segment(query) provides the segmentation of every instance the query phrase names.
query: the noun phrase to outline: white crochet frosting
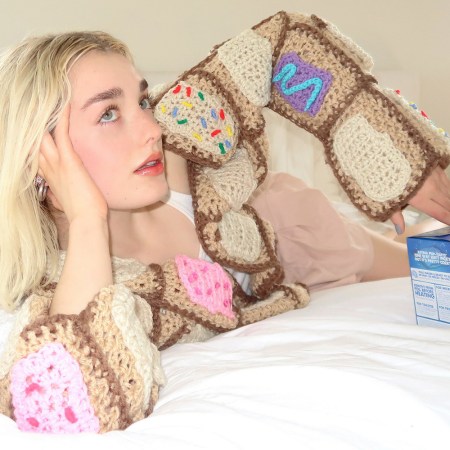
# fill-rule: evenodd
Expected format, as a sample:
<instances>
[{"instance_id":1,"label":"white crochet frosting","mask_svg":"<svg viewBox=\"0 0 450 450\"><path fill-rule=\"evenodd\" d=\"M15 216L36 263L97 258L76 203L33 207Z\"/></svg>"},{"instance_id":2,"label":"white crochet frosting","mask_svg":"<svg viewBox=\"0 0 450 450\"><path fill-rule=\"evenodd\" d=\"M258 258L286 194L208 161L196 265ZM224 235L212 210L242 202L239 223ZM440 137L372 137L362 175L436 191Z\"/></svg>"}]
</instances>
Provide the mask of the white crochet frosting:
<instances>
[{"instance_id":1,"label":"white crochet frosting","mask_svg":"<svg viewBox=\"0 0 450 450\"><path fill-rule=\"evenodd\" d=\"M223 217L218 226L222 238L221 243L230 256L250 262L254 262L260 255L262 247L262 239L258 227L252 218L231 210L223 215Z\"/></svg>"},{"instance_id":2,"label":"white crochet frosting","mask_svg":"<svg viewBox=\"0 0 450 450\"><path fill-rule=\"evenodd\" d=\"M150 402L151 391L154 380L158 385L165 384L165 377L160 367L160 359L159 354L154 344L150 343L142 324L139 320L135 313L135 298L131 296L129 290L121 285L117 285L115 288L111 311L115 323L122 335L126 346L136 359L136 369L143 380L143 405L148 405Z\"/></svg>"},{"instance_id":3,"label":"white crochet frosting","mask_svg":"<svg viewBox=\"0 0 450 450\"><path fill-rule=\"evenodd\" d=\"M241 209L243 203L245 203L257 187L257 183L252 164L245 149L237 148L236 152L228 162L218 169L205 168L205 173L210 180L218 194L229 203L232 208L237 211Z\"/></svg>"},{"instance_id":4,"label":"white crochet frosting","mask_svg":"<svg viewBox=\"0 0 450 450\"><path fill-rule=\"evenodd\" d=\"M411 175L411 167L404 155L395 147L388 133L381 133L374 129L363 115L357 114L343 123L336 132L333 145L334 151L346 175L353 177L367 196L373 200L382 202L396 198L403 193Z\"/></svg>"}]
</instances>

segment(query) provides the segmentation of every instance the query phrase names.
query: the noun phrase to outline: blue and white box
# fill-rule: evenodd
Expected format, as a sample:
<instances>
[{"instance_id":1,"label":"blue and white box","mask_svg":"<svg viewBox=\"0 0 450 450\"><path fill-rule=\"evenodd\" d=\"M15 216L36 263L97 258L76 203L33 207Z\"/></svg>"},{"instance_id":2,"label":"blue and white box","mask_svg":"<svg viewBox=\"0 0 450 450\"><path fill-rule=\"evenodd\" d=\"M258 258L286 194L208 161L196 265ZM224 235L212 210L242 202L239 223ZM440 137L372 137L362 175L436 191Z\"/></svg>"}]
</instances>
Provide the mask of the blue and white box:
<instances>
[{"instance_id":1,"label":"blue and white box","mask_svg":"<svg viewBox=\"0 0 450 450\"><path fill-rule=\"evenodd\" d=\"M406 238L407 243L412 286L415 306L417 324L439 327L450 327L450 226L441 229Z\"/></svg>"}]
</instances>

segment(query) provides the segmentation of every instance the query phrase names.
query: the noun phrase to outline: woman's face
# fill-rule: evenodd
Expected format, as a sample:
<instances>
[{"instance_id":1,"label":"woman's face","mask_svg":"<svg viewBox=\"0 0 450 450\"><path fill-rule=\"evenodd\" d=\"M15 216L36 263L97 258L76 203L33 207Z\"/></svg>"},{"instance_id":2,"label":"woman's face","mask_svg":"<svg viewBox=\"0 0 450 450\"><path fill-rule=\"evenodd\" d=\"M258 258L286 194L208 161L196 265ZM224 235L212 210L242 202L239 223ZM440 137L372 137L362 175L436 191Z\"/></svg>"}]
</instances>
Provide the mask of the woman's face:
<instances>
[{"instance_id":1,"label":"woman's face","mask_svg":"<svg viewBox=\"0 0 450 450\"><path fill-rule=\"evenodd\" d=\"M155 120L149 107L147 84L127 59L119 54L93 51L80 58L71 69L69 74L72 90L69 133L75 152L79 155L89 173L105 197L109 208L120 210L137 209L154 203L160 200L167 194L168 188L164 171L161 137L161 129Z\"/></svg>"}]
</instances>

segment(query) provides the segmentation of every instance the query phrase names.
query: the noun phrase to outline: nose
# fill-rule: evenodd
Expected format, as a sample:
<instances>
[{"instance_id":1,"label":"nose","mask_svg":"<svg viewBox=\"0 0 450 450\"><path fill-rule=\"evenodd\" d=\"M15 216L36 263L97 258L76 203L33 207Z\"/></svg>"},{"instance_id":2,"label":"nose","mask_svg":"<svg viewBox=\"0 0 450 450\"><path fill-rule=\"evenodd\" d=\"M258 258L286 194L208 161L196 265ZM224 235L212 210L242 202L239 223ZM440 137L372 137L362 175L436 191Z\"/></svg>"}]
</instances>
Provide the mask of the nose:
<instances>
[{"instance_id":1,"label":"nose","mask_svg":"<svg viewBox=\"0 0 450 450\"><path fill-rule=\"evenodd\" d=\"M139 131L136 135L140 137L139 138L141 144L156 143L161 139L162 135L162 131L161 127L154 117L153 113L149 110L141 110L136 126L138 127Z\"/></svg>"}]
</instances>

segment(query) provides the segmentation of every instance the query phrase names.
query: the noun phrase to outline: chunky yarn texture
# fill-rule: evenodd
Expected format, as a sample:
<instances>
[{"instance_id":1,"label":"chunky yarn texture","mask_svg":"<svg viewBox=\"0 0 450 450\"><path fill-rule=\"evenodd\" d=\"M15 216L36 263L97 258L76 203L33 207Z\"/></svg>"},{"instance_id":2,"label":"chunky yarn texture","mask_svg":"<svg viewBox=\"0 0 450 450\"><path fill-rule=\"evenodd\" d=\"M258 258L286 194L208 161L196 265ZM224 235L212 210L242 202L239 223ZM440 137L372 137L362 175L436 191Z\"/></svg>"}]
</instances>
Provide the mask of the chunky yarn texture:
<instances>
[{"instance_id":1,"label":"chunky yarn texture","mask_svg":"<svg viewBox=\"0 0 450 450\"><path fill-rule=\"evenodd\" d=\"M381 88L371 73L372 63L370 56L330 24L315 16L280 12L234 38L214 48L205 59L153 96L152 105L164 132L164 148L187 158L197 234L205 251L214 263L192 259L182 255L162 265L143 265L133 260L112 259L114 285L104 288L79 315L49 317L48 311L58 279L29 297L20 309L0 363L0 412L15 418L20 429L49 432L108 431L122 428L149 415L165 382L158 351L179 342L196 341L306 305L309 300L307 289L301 283L283 284L283 271L276 254L276 237L271 225L259 217L247 201L267 175L268 146L262 108L268 107L316 136L324 145L327 160L352 202L372 219L385 220L395 211L404 207L436 166L447 167L449 160L449 140L447 135L395 92ZM246 294L226 269L233 269L251 274L251 294Z\"/></svg>"}]
</instances>

